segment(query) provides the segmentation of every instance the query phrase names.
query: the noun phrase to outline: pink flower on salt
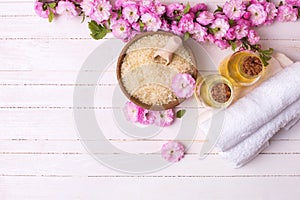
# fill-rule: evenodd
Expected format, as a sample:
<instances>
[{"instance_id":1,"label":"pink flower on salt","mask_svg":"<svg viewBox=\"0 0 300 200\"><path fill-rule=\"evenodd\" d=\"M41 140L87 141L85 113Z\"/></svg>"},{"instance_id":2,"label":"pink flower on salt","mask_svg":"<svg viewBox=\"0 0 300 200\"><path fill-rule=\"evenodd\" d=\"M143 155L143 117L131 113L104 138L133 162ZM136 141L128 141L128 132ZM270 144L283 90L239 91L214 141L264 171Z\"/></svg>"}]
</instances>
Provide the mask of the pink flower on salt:
<instances>
[{"instance_id":1,"label":"pink flower on salt","mask_svg":"<svg viewBox=\"0 0 300 200\"><path fill-rule=\"evenodd\" d=\"M171 109L167 110L161 111L156 111L155 114L155 125L162 127L166 127L171 125L174 121L175 115L173 110Z\"/></svg>"},{"instance_id":2,"label":"pink flower on salt","mask_svg":"<svg viewBox=\"0 0 300 200\"><path fill-rule=\"evenodd\" d=\"M141 108L133 103L129 101L125 104L124 111L124 113L128 121L133 122L138 122L140 116L142 112L142 108Z\"/></svg>"},{"instance_id":3,"label":"pink flower on salt","mask_svg":"<svg viewBox=\"0 0 300 200\"><path fill-rule=\"evenodd\" d=\"M49 14L50 13L48 9L44 10L43 7L43 3L36 1L34 4L34 9L37 15L43 18L48 18Z\"/></svg>"},{"instance_id":4,"label":"pink flower on salt","mask_svg":"<svg viewBox=\"0 0 300 200\"><path fill-rule=\"evenodd\" d=\"M192 96L195 88L195 79L189 74L178 74L173 77L173 78L171 87L176 96L180 98L188 98Z\"/></svg>"},{"instance_id":5,"label":"pink flower on salt","mask_svg":"<svg viewBox=\"0 0 300 200\"><path fill-rule=\"evenodd\" d=\"M184 152L185 150L184 146L180 143L175 141L171 141L167 143L166 143L162 146L161 153L162 157L166 160L170 162L177 162L181 160L184 156Z\"/></svg>"},{"instance_id":6,"label":"pink flower on salt","mask_svg":"<svg viewBox=\"0 0 300 200\"><path fill-rule=\"evenodd\" d=\"M76 8L73 2L65 1L59 1L57 6L56 9L56 13L60 15L63 15L69 18L72 18L79 15L79 13Z\"/></svg>"}]
</instances>

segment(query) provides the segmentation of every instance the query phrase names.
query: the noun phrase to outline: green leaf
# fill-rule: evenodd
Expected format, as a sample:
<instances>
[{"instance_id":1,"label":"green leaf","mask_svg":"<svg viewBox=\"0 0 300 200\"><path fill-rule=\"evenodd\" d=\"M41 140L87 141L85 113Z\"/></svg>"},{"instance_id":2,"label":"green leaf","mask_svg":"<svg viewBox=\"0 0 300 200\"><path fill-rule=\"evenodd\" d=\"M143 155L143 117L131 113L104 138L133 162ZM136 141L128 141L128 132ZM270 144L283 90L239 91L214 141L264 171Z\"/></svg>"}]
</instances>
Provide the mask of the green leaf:
<instances>
[{"instance_id":1,"label":"green leaf","mask_svg":"<svg viewBox=\"0 0 300 200\"><path fill-rule=\"evenodd\" d=\"M177 16L175 19L176 21L180 21L182 17L183 16Z\"/></svg>"},{"instance_id":2,"label":"green leaf","mask_svg":"<svg viewBox=\"0 0 300 200\"><path fill-rule=\"evenodd\" d=\"M189 32L185 32L184 35L184 41L188 40L190 37L190 36Z\"/></svg>"},{"instance_id":3,"label":"green leaf","mask_svg":"<svg viewBox=\"0 0 300 200\"><path fill-rule=\"evenodd\" d=\"M88 26L91 32L91 34L90 34L93 39L98 40L103 38L107 35L106 34L110 32L111 31L102 25L98 25L96 21L92 20L92 21L88 23Z\"/></svg>"},{"instance_id":4,"label":"green leaf","mask_svg":"<svg viewBox=\"0 0 300 200\"><path fill-rule=\"evenodd\" d=\"M50 8L49 10L49 14L48 18L49 22L52 22L55 16L52 10Z\"/></svg>"},{"instance_id":5,"label":"green leaf","mask_svg":"<svg viewBox=\"0 0 300 200\"><path fill-rule=\"evenodd\" d=\"M178 112L177 110L176 117L177 118L182 118L186 112L186 110L179 110Z\"/></svg>"},{"instance_id":6,"label":"green leaf","mask_svg":"<svg viewBox=\"0 0 300 200\"><path fill-rule=\"evenodd\" d=\"M139 21L140 29L141 33L144 29L145 25L142 21Z\"/></svg>"},{"instance_id":7,"label":"green leaf","mask_svg":"<svg viewBox=\"0 0 300 200\"><path fill-rule=\"evenodd\" d=\"M231 45L232 51L235 51L237 47L236 43L234 41L230 41L230 40L227 42Z\"/></svg>"},{"instance_id":8,"label":"green leaf","mask_svg":"<svg viewBox=\"0 0 300 200\"><path fill-rule=\"evenodd\" d=\"M190 8L190 3L188 2L184 10L183 11L184 14L187 14L190 10L191 6Z\"/></svg>"},{"instance_id":9,"label":"green leaf","mask_svg":"<svg viewBox=\"0 0 300 200\"><path fill-rule=\"evenodd\" d=\"M51 2L53 3L48 3L48 6L53 9L56 9L54 8L58 5L57 4L56 2Z\"/></svg>"},{"instance_id":10,"label":"green leaf","mask_svg":"<svg viewBox=\"0 0 300 200\"><path fill-rule=\"evenodd\" d=\"M229 25L232 26L236 23L235 22L234 20L229 20Z\"/></svg>"},{"instance_id":11,"label":"green leaf","mask_svg":"<svg viewBox=\"0 0 300 200\"><path fill-rule=\"evenodd\" d=\"M223 12L223 8L220 6L218 6L216 10L215 9L214 13L220 12Z\"/></svg>"}]
</instances>

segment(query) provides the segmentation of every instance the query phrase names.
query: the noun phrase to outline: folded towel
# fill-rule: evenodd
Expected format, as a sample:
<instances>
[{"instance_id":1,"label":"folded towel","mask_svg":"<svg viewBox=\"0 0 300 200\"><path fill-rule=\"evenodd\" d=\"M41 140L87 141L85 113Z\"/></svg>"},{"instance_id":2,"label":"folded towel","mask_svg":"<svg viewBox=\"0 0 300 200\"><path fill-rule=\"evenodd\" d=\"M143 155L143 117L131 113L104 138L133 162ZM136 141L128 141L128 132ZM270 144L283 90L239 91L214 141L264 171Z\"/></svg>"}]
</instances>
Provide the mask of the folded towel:
<instances>
[{"instance_id":1,"label":"folded towel","mask_svg":"<svg viewBox=\"0 0 300 200\"><path fill-rule=\"evenodd\" d=\"M242 166L253 159L255 157L266 147L266 145L271 138L275 134L282 128L284 127L292 121L300 117L300 99L299 99L289 106L274 118L260 128L254 133L237 145L225 152L220 152L220 155L231 163L237 168Z\"/></svg>"},{"instance_id":2,"label":"folded towel","mask_svg":"<svg viewBox=\"0 0 300 200\"><path fill-rule=\"evenodd\" d=\"M294 127L299 121L300 120L300 116L296 118L287 124L283 129L283 130L287 131Z\"/></svg>"},{"instance_id":3,"label":"folded towel","mask_svg":"<svg viewBox=\"0 0 300 200\"><path fill-rule=\"evenodd\" d=\"M300 63L296 63L286 68L269 79L256 88L250 93L225 110L222 111L218 114L223 115L225 111L225 119L223 123L221 134L215 146L224 152L228 150L239 143L252 134L258 131L261 127L280 113L287 107L296 101L300 96ZM203 131L207 133L210 127L210 121L203 123L200 127Z\"/></svg>"}]
</instances>

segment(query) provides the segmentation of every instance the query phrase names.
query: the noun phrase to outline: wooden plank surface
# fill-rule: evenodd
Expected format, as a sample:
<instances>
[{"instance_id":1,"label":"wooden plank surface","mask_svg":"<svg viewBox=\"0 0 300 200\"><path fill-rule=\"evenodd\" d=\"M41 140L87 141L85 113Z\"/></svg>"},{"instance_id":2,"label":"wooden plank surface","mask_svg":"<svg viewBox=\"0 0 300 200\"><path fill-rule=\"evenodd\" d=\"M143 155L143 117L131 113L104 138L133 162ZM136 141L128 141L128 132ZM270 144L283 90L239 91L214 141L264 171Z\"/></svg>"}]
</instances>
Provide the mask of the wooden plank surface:
<instances>
[{"instance_id":1,"label":"wooden plank surface","mask_svg":"<svg viewBox=\"0 0 300 200\"><path fill-rule=\"evenodd\" d=\"M198 154L206 138L199 132L188 151L184 160L169 167L151 174L136 176L115 171L102 165L90 155L83 145L74 123L73 115L74 109L94 109L103 126L105 135L109 142L118 148L131 153L156 155L162 144L176 136L176 128L181 124L180 120L171 128L148 140L140 140L121 133L113 123L111 98L117 83L114 65L106 69L102 78L96 84L88 80L76 84L76 79L82 65L91 52L104 42L114 41L111 35L101 41L95 41L90 38L86 22L81 25L79 18L71 20L58 19L52 24L35 16L32 0L0 0L0 150L0 200L50 199L184 199L299 199L300 193L298 187L300 180L300 123L289 131L281 131L271 141L270 147L265 150L250 164L240 169L234 169L219 157L217 151L213 151L203 160L199 160ZM295 61L300 60L300 22L292 23L279 23L258 29L264 47L272 47L277 51L285 53ZM75 87L89 88L97 86L96 104L91 108L83 104L80 108L73 107L73 92ZM221 51L211 45L203 45L209 55L214 58L216 66L231 50ZM92 75L99 72L99 66L88 66L84 73ZM213 8L224 3L223 0L214 1L204 0ZM185 142L193 142L187 137ZM199 1L191 0L192 5Z\"/></svg>"}]
</instances>

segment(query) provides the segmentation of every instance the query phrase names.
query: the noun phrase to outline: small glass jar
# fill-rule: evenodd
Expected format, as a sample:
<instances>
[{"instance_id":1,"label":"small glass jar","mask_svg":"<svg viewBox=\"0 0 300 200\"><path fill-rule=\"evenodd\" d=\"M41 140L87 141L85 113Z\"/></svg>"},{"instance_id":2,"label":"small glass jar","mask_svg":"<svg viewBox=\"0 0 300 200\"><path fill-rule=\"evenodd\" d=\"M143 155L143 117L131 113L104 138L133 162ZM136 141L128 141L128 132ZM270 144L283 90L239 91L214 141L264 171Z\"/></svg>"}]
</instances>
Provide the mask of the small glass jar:
<instances>
[{"instance_id":1,"label":"small glass jar","mask_svg":"<svg viewBox=\"0 0 300 200\"><path fill-rule=\"evenodd\" d=\"M226 59L220 64L219 69L220 74L226 77L236 86L248 86L254 84L263 75L265 71L265 67L262 61L258 55L253 52L244 50L246 51L239 51L231 55L230 57Z\"/></svg>"},{"instance_id":2,"label":"small glass jar","mask_svg":"<svg viewBox=\"0 0 300 200\"><path fill-rule=\"evenodd\" d=\"M219 75L209 75L203 78L198 78L196 86L195 95L198 101L209 107L216 108L224 108L228 106L232 103L234 94L233 91L233 87L231 83L226 77Z\"/></svg>"}]
</instances>

